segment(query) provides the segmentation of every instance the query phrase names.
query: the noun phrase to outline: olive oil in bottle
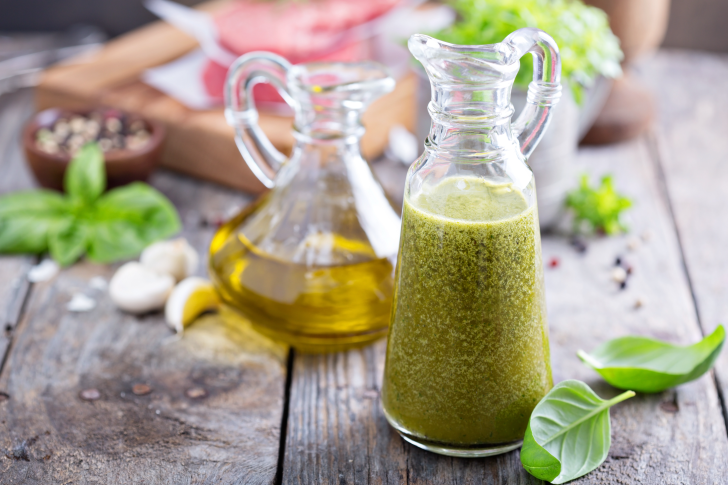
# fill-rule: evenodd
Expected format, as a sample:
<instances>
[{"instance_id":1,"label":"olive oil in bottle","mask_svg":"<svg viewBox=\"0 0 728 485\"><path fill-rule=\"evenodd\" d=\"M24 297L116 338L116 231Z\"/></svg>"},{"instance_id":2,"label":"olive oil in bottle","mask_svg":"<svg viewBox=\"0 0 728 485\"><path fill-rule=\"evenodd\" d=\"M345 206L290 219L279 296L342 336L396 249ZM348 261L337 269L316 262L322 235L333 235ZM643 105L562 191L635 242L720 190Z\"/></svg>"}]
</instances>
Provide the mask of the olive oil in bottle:
<instances>
[{"instance_id":1,"label":"olive oil in bottle","mask_svg":"<svg viewBox=\"0 0 728 485\"><path fill-rule=\"evenodd\" d=\"M306 351L331 351L366 344L385 335L388 327L393 293L393 258L378 258L371 245L350 235L318 233L310 235L296 245L298 254L290 259L284 254L273 255L249 239L242 228L247 226L254 208L244 212L220 228L211 245L210 273L223 300L250 320L256 330L275 339L284 341Z\"/></svg>"}]
</instances>

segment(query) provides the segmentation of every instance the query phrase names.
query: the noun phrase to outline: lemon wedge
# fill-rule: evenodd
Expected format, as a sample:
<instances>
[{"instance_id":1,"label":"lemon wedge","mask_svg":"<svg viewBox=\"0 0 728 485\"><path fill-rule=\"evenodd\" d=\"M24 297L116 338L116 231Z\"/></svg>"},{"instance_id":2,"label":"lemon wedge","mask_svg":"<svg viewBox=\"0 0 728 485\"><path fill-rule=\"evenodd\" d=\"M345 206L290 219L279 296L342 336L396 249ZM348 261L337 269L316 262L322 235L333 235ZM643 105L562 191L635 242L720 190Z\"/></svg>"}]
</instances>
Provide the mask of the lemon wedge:
<instances>
[{"instance_id":1,"label":"lemon wedge","mask_svg":"<svg viewBox=\"0 0 728 485\"><path fill-rule=\"evenodd\" d=\"M200 315L205 312L219 309L220 305L220 301L217 293L213 285L209 280L199 277L188 277L176 285L168 299L165 308L165 317L168 324L171 327L179 334Z\"/></svg>"}]
</instances>

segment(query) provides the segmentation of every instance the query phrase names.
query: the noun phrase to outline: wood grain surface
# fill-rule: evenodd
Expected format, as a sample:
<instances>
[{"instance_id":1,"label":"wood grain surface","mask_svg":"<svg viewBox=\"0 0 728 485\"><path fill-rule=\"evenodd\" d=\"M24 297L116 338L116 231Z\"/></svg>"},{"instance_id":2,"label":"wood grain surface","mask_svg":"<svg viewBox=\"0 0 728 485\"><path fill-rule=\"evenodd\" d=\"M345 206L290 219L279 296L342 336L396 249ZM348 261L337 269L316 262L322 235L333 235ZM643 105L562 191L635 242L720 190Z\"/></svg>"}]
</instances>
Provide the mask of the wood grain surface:
<instances>
[{"instance_id":1,"label":"wood grain surface","mask_svg":"<svg viewBox=\"0 0 728 485\"><path fill-rule=\"evenodd\" d=\"M719 323L728 326L728 189L728 92L725 88L728 83L728 55L709 54L691 51L669 51L660 53L642 68L641 75L654 91L659 101L658 121L653 132L677 230L679 235L696 305L704 335L711 333ZM728 352L722 352L715 369L724 405L728 396Z\"/></svg>"},{"instance_id":2,"label":"wood grain surface","mask_svg":"<svg viewBox=\"0 0 728 485\"><path fill-rule=\"evenodd\" d=\"M32 102L32 91L26 90L13 95L0 97L0 194L32 186L31 176L22 163L20 135L23 124L29 115L28 107ZM30 287L26 277L27 272L35 261L34 257L6 255L0 257L0 370L12 338L13 331L18 321L23 303Z\"/></svg>"},{"instance_id":3,"label":"wood grain surface","mask_svg":"<svg viewBox=\"0 0 728 485\"><path fill-rule=\"evenodd\" d=\"M336 355L294 355L286 414L286 349L252 333L245 324L231 326L211 315L199 322L182 339L174 338L158 313L135 318L117 311L90 279L96 275L108 280L115 267L79 263L48 282L28 285L26 275L35 258L0 256L0 363L0 406L0 484L9 484L338 484L541 484L522 469L517 451L490 459L462 460L430 454L405 443L387 424L378 401L386 342ZM604 399L618 394L576 358L577 349L591 350L607 339L637 333L687 345L709 333L728 314L728 266L724 186L728 175L721 158L728 152L728 138L720 135L728 126L728 95L718 88L728 76L728 57L679 52L663 52L640 68L639 77L658 93L659 119L650 135L626 144L580 150L579 167L593 176L613 172L618 188L636 201L628 216L630 235L588 240L588 251L577 253L567 236L554 233L543 236L544 261L558 263L545 271L555 381L571 378L583 379ZM728 436L721 398L728 390L728 354L724 352L713 373L664 393L638 396L612 409L612 447L604 465L574 483L595 484L728 484ZM219 186L162 171L151 180L180 210L186 238L204 253L216 223L251 201L250 197ZM17 135L32 106L31 92L0 97L0 194L32 186L32 179L23 164ZM77 291L95 298L98 307L87 313L70 313L65 305ZM610 278L616 256L634 269L623 290ZM398 191L401 170L381 166L376 169L390 191ZM79 391L95 387L102 396L96 401L80 400ZM153 389L148 395L133 395L133 384L146 384ZM188 397L191 388L205 389L204 398Z\"/></svg>"},{"instance_id":4,"label":"wood grain surface","mask_svg":"<svg viewBox=\"0 0 728 485\"><path fill-rule=\"evenodd\" d=\"M702 338L681 260L677 238L659 183L656 163L645 139L628 144L582 150L579 155L579 168L592 174L614 173L618 187L637 201L628 219L633 235L591 240L586 254L577 253L567 238L552 234L543 239L544 261L557 257L558 267L545 270L554 374L556 382L570 378L582 379L606 399L618 393L579 361L575 354L580 348L589 351L608 339L633 333L688 344ZM387 424L380 407L378 395L384 360L384 342L369 348L331 356L297 356L294 362L283 478L285 484L386 483L459 484L536 483L521 467L518 451L494 458L471 460L444 457L421 451L403 441ZM660 394L641 395L612 409L613 443L608 460L598 469L575 483L724 483L728 474L728 438L717 393L710 374L697 381ZM624 291L610 278L617 255L633 267L633 275ZM634 308L638 299L642 302L641 308Z\"/></svg>"},{"instance_id":5,"label":"wood grain surface","mask_svg":"<svg viewBox=\"0 0 728 485\"><path fill-rule=\"evenodd\" d=\"M33 285L20 323L13 333L11 351L0 377L0 484L25 484L110 483L117 484L238 483L273 484L277 470L288 349L253 332L247 324L213 316L203 318L181 338L176 338L158 313L136 317L122 313L113 306L103 289L92 286L91 279L98 276L108 282L115 268L82 262L62 271L54 280ZM216 222L250 199L233 191L168 173L158 173L151 182L176 204L184 223L184 234L204 257ZM0 262L3 279L0 289L0 310L7 312L22 295L18 286L4 282L23 280L27 264L20 258L3 258ZM11 153L0 167L4 190L30 185L19 153ZM26 93L1 112L0 123L21 119L31 112L31 99ZM95 298L97 307L86 313L71 313L65 306L76 292ZM98 389L101 399L85 402L78 393L87 389ZM146 384L153 390L147 395L135 395L132 389L135 384Z\"/></svg>"}]
</instances>

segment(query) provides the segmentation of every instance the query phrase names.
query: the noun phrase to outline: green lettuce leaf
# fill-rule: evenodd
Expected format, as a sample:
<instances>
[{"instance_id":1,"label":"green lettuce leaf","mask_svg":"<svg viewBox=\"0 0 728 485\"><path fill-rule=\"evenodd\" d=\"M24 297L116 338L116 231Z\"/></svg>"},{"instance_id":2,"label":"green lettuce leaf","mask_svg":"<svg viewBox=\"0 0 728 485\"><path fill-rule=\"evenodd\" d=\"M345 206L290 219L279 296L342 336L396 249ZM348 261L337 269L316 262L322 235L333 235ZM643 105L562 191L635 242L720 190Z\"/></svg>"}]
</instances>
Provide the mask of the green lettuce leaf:
<instances>
[{"instance_id":1,"label":"green lettuce leaf","mask_svg":"<svg viewBox=\"0 0 728 485\"><path fill-rule=\"evenodd\" d=\"M539 28L551 35L559 46L562 64L562 79L570 87L576 103L581 103L585 86L589 87L597 76L616 77L621 75L620 63L623 57L618 38L612 33L606 14L601 10L577 0L449 0L459 15L458 21L451 27L431 35L444 41L462 45L478 45L499 43L515 30L526 27ZM524 56L514 84L525 90L533 78L533 61L531 56Z\"/></svg>"}]
</instances>

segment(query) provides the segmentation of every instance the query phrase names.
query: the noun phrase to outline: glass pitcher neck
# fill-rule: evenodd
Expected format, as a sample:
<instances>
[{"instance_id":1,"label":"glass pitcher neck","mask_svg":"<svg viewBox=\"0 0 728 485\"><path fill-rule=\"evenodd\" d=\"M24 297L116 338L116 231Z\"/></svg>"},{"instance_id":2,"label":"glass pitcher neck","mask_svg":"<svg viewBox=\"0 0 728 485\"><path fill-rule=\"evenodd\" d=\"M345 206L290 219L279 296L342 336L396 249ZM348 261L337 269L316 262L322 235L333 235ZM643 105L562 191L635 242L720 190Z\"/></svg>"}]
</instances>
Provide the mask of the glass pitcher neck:
<instances>
[{"instance_id":1,"label":"glass pitcher neck","mask_svg":"<svg viewBox=\"0 0 728 485\"><path fill-rule=\"evenodd\" d=\"M296 111L293 129L294 135L298 142L320 144L357 144L364 133L365 129L361 122L361 111L342 108L326 108L319 106L307 106L303 104Z\"/></svg>"},{"instance_id":2,"label":"glass pitcher neck","mask_svg":"<svg viewBox=\"0 0 728 485\"><path fill-rule=\"evenodd\" d=\"M519 154L517 139L512 134L510 127L506 125L472 128L465 128L461 126L440 124L433 121L428 137L425 143L425 150L436 155L438 159L445 159L467 163L477 163L498 161L511 157L514 153Z\"/></svg>"},{"instance_id":3,"label":"glass pitcher neck","mask_svg":"<svg viewBox=\"0 0 728 485\"><path fill-rule=\"evenodd\" d=\"M427 150L449 153L451 157L484 161L501 158L504 152L511 152L518 143L511 130L511 119L514 109L510 101L511 85L499 87L469 86L457 86L442 84L431 78L432 90L432 100L427 107L431 120L431 126L426 146Z\"/></svg>"},{"instance_id":4,"label":"glass pitcher neck","mask_svg":"<svg viewBox=\"0 0 728 485\"><path fill-rule=\"evenodd\" d=\"M518 59L514 50L504 43L485 46L460 46L442 42L427 36L415 34L409 41L409 47L412 53L423 65L431 84L431 99L428 109L432 122L426 148L461 158L498 159L503 151L512 151L516 141L511 132L511 120L514 110L510 102L512 85L519 67Z\"/></svg>"},{"instance_id":5,"label":"glass pitcher neck","mask_svg":"<svg viewBox=\"0 0 728 485\"><path fill-rule=\"evenodd\" d=\"M361 116L371 102L393 89L395 84L383 65L369 61L354 63L312 63L293 66L288 73L288 84L296 113L294 125L294 129L300 137L304 137L315 143L316 141L351 143L356 142L364 133Z\"/></svg>"}]
</instances>

